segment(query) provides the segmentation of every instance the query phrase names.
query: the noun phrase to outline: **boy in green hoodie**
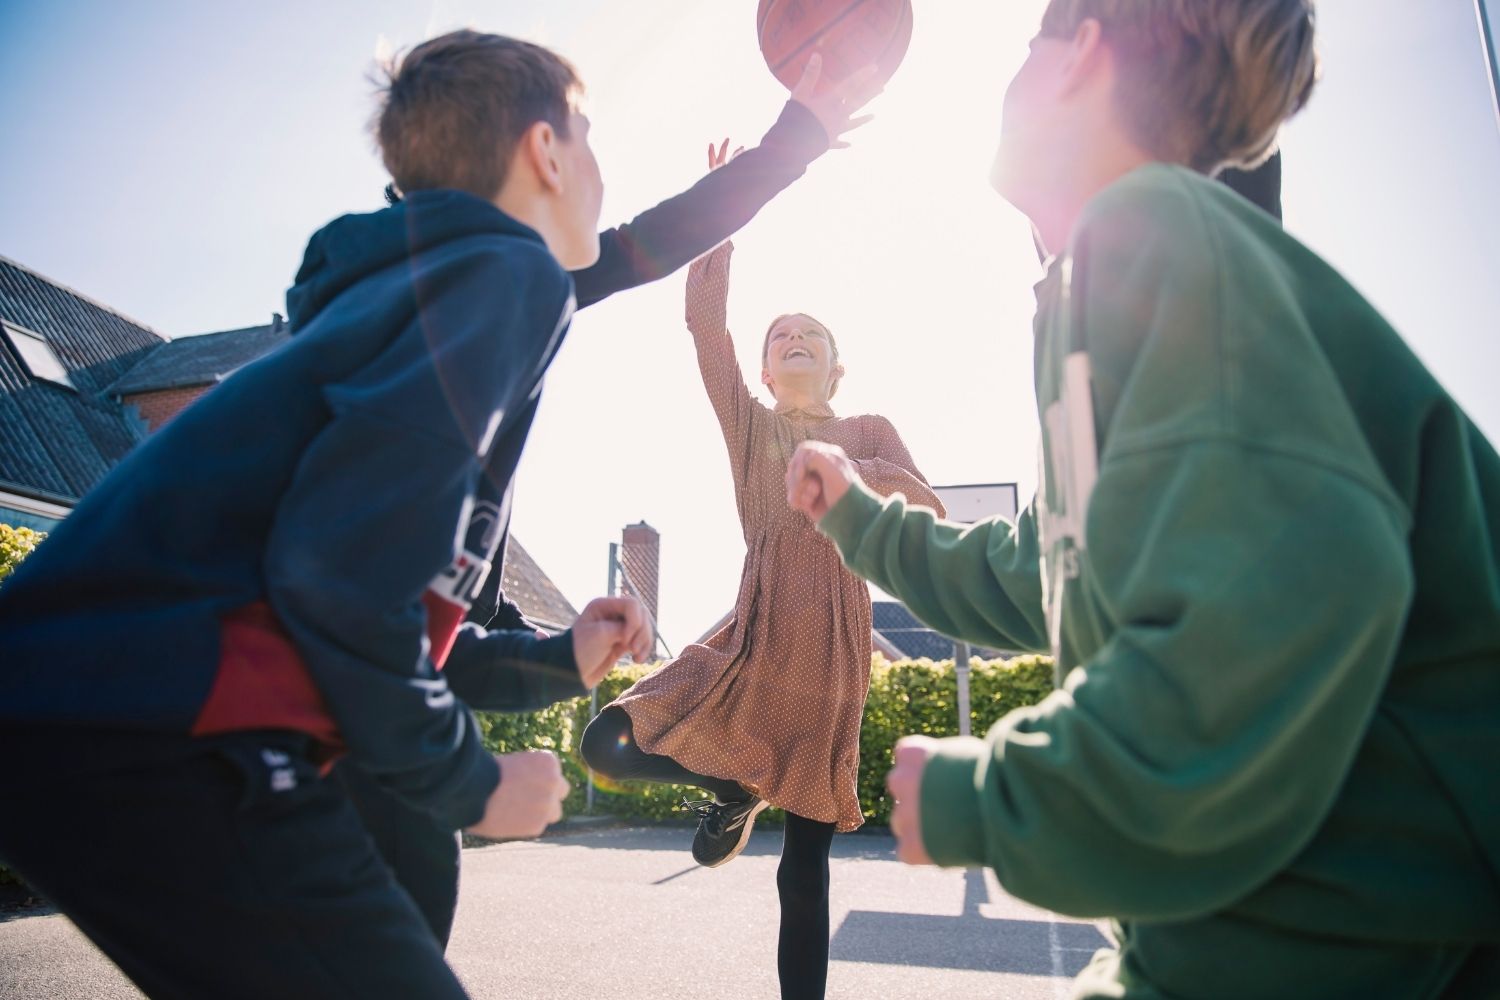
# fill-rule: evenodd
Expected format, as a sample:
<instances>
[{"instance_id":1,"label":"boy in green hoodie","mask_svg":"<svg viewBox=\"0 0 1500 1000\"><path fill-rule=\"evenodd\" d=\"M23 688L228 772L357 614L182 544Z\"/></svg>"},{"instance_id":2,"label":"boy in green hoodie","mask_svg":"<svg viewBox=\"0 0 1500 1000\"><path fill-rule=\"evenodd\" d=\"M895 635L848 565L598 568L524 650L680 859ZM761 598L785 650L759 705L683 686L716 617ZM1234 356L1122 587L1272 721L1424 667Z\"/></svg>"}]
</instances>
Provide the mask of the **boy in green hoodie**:
<instances>
[{"instance_id":1,"label":"boy in green hoodie","mask_svg":"<svg viewBox=\"0 0 1500 1000\"><path fill-rule=\"evenodd\" d=\"M1007 95L994 186L1032 219L1053 257L1036 294L1036 386L1043 433L1044 478L1035 500L1017 519L960 526L867 490L837 448L807 442L788 470L789 499L837 543L850 568L902 599L932 627L989 646L1052 650L1064 683L1041 704L1009 714L981 739L902 740L888 781L903 861L991 867L1013 895L1069 915L1114 918L1119 948L1102 951L1080 977L1074 996L1139 998L1500 997L1500 458L1380 314L1322 260L1210 176L1227 165L1256 164L1273 150L1281 123L1305 104L1317 75L1312 0L1054 0Z\"/></svg>"}]
</instances>

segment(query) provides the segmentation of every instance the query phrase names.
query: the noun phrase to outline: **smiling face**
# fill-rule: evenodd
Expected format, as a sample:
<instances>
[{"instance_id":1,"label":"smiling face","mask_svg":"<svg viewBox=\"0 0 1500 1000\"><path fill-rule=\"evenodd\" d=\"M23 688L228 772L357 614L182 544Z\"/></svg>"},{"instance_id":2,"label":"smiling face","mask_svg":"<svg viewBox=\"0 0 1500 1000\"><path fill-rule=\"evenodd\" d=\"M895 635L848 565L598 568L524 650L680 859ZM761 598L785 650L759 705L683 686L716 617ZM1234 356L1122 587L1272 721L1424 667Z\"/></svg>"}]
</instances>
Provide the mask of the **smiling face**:
<instances>
[{"instance_id":1,"label":"smiling face","mask_svg":"<svg viewBox=\"0 0 1500 1000\"><path fill-rule=\"evenodd\" d=\"M838 363L837 346L827 328L811 317L800 313L781 316L774 321L767 333L763 349L763 368L762 379L779 401L788 390L824 402L833 396L844 370Z\"/></svg>"}]
</instances>

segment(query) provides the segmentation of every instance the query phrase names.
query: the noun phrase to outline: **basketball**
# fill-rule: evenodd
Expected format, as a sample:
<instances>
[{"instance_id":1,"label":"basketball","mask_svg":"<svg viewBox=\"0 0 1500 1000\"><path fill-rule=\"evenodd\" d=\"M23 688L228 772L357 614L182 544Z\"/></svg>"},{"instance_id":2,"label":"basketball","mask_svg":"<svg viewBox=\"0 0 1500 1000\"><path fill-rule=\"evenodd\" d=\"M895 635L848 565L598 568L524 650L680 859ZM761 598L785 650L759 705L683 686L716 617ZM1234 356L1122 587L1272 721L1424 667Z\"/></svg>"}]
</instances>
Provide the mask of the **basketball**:
<instances>
[{"instance_id":1,"label":"basketball","mask_svg":"<svg viewBox=\"0 0 1500 1000\"><path fill-rule=\"evenodd\" d=\"M874 86L884 85L899 67L912 37L913 11L910 0L759 0L757 23L759 43L768 66L777 79L790 90L795 86L814 51L822 53L823 65L818 87L820 91L837 84L870 64L878 67Z\"/></svg>"}]
</instances>

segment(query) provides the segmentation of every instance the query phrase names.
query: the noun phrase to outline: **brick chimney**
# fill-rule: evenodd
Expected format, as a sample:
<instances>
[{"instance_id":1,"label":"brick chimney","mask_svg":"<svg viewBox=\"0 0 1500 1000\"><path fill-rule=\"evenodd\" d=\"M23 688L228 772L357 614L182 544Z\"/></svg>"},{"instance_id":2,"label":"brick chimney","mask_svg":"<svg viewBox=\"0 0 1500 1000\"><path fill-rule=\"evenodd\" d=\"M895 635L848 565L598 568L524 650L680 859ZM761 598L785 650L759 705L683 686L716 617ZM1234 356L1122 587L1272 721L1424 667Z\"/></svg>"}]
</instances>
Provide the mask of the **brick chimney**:
<instances>
[{"instance_id":1,"label":"brick chimney","mask_svg":"<svg viewBox=\"0 0 1500 1000\"><path fill-rule=\"evenodd\" d=\"M620 562L629 581L629 587L622 589L639 597L646 606L655 621L659 621L660 536L656 529L643 521L637 524L629 525L623 529Z\"/></svg>"}]
</instances>

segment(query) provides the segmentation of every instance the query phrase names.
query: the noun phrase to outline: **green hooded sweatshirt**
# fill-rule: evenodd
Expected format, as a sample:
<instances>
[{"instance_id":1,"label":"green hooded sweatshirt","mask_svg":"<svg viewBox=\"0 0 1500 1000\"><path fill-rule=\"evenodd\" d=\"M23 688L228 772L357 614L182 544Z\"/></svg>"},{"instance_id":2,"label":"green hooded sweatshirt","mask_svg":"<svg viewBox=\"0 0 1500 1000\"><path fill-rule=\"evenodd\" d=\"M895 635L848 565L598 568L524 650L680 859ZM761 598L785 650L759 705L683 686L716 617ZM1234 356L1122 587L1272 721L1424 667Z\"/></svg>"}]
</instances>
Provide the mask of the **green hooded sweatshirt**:
<instances>
[{"instance_id":1,"label":"green hooded sweatshirt","mask_svg":"<svg viewBox=\"0 0 1500 1000\"><path fill-rule=\"evenodd\" d=\"M1202 175L1154 164L1133 172L1094 198L1038 288L1034 372L1044 440L1039 494L1014 524L999 519L966 526L937 521L931 512L855 488L819 523L853 570L898 597L933 628L984 645L1053 651L1064 683L1040 705L1010 713L982 739L947 739L924 771L920 804L924 844L939 865L988 865L1013 895L1068 915L1117 918L1121 951L1102 954L1081 981L1081 995L1247 997L1337 996L1438 995L1468 957L1500 941L1500 457L1382 317L1337 273L1252 205Z\"/></svg>"}]
</instances>

